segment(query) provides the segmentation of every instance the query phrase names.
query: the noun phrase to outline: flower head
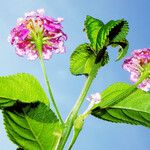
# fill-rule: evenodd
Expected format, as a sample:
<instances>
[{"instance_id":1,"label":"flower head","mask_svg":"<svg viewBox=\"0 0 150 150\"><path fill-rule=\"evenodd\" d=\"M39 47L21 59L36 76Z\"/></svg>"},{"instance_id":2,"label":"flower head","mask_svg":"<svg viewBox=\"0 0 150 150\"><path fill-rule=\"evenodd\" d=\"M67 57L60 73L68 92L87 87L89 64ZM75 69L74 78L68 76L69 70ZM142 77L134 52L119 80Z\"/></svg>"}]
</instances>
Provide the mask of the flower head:
<instances>
[{"instance_id":1,"label":"flower head","mask_svg":"<svg viewBox=\"0 0 150 150\"><path fill-rule=\"evenodd\" d=\"M64 53L65 51L64 42L67 38L66 34L62 31L62 27L61 23L63 20L63 18L59 18L55 19L51 17L43 15L45 14L44 9L39 9L39 10L26 13L25 12L25 17L21 18L18 19L16 27L12 29L10 34L8 38L9 42L16 48L16 53L20 56L27 55L28 59L33 60L35 60L39 55L36 43L37 38L39 37L41 38L42 48L42 55L44 59L50 59L52 55L53 52L58 53Z\"/></svg>"},{"instance_id":2,"label":"flower head","mask_svg":"<svg viewBox=\"0 0 150 150\"><path fill-rule=\"evenodd\" d=\"M131 81L133 82L137 82L141 76L142 74L145 70L148 64L149 66L150 64L150 48L147 48L143 49L135 50L132 52L132 56L126 59L125 60L123 64L123 68L131 73L130 78ZM147 78L140 83L138 87L144 90L144 91L148 91L150 88L150 77Z\"/></svg>"}]
</instances>

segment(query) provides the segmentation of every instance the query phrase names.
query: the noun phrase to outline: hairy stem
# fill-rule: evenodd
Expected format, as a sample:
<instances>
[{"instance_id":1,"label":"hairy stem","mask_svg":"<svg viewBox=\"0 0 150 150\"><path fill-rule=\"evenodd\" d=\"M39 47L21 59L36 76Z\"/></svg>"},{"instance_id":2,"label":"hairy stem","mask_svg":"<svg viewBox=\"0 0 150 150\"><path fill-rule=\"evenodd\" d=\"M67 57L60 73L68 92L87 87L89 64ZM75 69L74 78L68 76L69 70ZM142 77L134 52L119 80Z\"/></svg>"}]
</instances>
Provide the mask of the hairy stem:
<instances>
[{"instance_id":1,"label":"hairy stem","mask_svg":"<svg viewBox=\"0 0 150 150\"><path fill-rule=\"evenodd\" d=\"M43 59L42 54L42 45L41 41L43 40L39 39L39 41L37 38L36 44L37 50L38 48L39 58L42 70L46 84L48 89L49 95L51 99L56 112L59 119L62 125L63 123L64 125L64 123L61 116L56 104L52 91L50 85L46 71L46 70Z\"/></svg>"},{"instance_id":2,"label":"hairy stem","mask_svg":"<svg viewBox=\"0 0 150 150\"><path fill-rule=\"evenodd\" d=\"M64 124L64 123L61 116L56 104L55 100L54 99L54 98L50 85L46 71L45 66L43 60L44 59L40 59L40 61L43 73L44 77L48 90L50 96L54 107L58 117L61 123Z\"/></svg>"},{"instance_id":3,"label":"hairy stem","mask_svg":"<svg viewBox=\"0 0 150 150\"><path fill-rule=\"evenodd\" d=\"M74 134L70 145L68 149L69 150L71 150L75 143L78 137L80 132L81 132L82 129L77 132L74 132Z\"/></svg>"},{"instance_id":4,"label":"hairy stem","mask_svg":"<svg viewBox=\"0 0 150 150\"><path fill-rule=\"evenodd\" d=\"M74 130L73 137L68 150L71 150L77 139L83 127L85 119L87 118L90 113L91 112L84 111L86 112L78 116L74 122Z\"/></svg>"},{"instance_id":5,"label":"hairy stem","mask_svg":"<svg viewBox=\"0 0 150 150\"><path fill-rule=\"evenodd\" d=\"M74 122L77 117L78 112L83 102L90 87L92 82L95 77L98 70L97 66L94 66L91 72L92 72L88 77L83 88L81 93L77 101L68 117L66 121L65 126L62 137L58 146L57 150L63 150L63 149L68 138L72 129L73 125Z\"/></svg>"}]
</instances>

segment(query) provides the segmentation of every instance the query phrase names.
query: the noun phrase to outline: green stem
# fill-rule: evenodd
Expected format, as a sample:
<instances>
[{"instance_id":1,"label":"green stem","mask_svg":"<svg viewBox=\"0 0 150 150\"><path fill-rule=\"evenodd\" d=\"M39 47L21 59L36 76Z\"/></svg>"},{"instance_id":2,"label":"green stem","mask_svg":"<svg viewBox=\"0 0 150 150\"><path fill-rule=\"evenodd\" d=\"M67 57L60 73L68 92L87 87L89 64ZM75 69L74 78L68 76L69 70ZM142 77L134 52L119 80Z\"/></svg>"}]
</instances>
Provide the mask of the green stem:
<instances>
[{"instance_id":1,"label":"green stem","mask_svg":"<svg viewBox=\"0 0 150 150\"><path fill-rule=\"evenodd\" d=\"M61 123L61 124L65 124L64 123L61 116L56 104L55 100L54 99L54 98L50 85L46 71L45 65L44 64L43 59L40 59L40 62L42 69L44 77L48 90L50 96L54 107L58 117Z\"/></svg>"},{"instance_id":2,"label":"green stem","mask_svg":"<svg viewBox=\"0 0 150 150\"><path fill-rule=\"evenodd\" d=\"M59 144L57 150L63 150L63 149L68 138L70 134L71 130L73 126L73 124L77 116L79 110L83 102L88 91L93 80L94 79L97 72L97 68L95 67L91 70L93 70L93 73L90 74L87 79L80 95L76 103L68 117L66 121L65 126L62 137L62 139L61 139Z\"/></svg>"},{"instance_id":3,"label":"green stem","mask_svg":"<svg viewBox=\"0 0 150 150\"><path fill-rule=\"evenodd\" d=\"M56 104L52 91L50 85L46 71L46 70L43 59L42 54L42 47L41 38L39 38L38 40L37 38L36 44L37 50L38 48L39 58L42 70L46 84L48 89L49 95L51 99L56 112L59 119L61 123L61 124L65 124L64 123L61 116Z\"/></svg>"},{"instance_id":4,"label":"green stem","mask_svg":"<svg viewBox=\"0 0 150 150\"><path fill-rule=\"evenodd\" d=\"M71 150L75 143L78 137L80 132L81 132L82 128L80 130L76 131L74 131L74 134L70 145L68 149L69 150Z\"/></svg>"},{"instance_id":5,"label":"green stem","mask_svg":"<svg viewBox=\"0 0 150 150\"><path fill-rule=\"evenodd\" d=\"M68 150L71 150L77 139L83 127L85 119L90 115L91 111L92 110L87 109L84 113L78 116L74 122L74 130L73 137Z\"/></svg>"}]
</instances>

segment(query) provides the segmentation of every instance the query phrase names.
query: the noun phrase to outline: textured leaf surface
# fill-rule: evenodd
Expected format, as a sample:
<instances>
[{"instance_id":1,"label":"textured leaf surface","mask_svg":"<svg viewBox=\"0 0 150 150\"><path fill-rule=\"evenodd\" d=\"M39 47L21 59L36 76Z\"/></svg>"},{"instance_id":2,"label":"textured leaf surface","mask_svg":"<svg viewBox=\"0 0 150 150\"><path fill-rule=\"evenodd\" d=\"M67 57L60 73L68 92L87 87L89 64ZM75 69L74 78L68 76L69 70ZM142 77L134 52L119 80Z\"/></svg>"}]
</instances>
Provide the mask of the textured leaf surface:
<instances>
[{"instance_id":1,"label":"textured leaf surface","mask_svg":"<svg viewBox=\"0 0 150 150\"><path fill-rule=\"evenodd\" d=\"M0 108L9 107L7 106L12 106L16 101L20 101L26 103L35 102L40 101L46 104L49 104L48 99L44 91L39 83L37 79L35 79L32 75L23 73L22 74L18 74L4 77L0 77Z\"/></svg>"},{"instance_id":2,"label":"textured leaf surface","mask_svg":"<svg viewBox=\"0 0 150 150\"><path fill-rule=\"evenodd\" d=\"M58 120L54 114L45 104L41 103L27 104L22 104L18 103L14 106L3 110L4 122L7 133L10 139L21 148L29 150L54 150L61 136L62 130Z\"/></svg>"},{"instance_id":3,"label":"textured leaf surface","mask_svg":"<svg viewBox=\"0 0 150 150\"><path fill-rule=\"evenodd\" d=\"M101 97L102 95L102 102L95 106L97 107L92 111L92 115L105 120L118 123L126 123L138 125L142 125L148 127L150 127L150 94L149 92L145 92L139 89L137 89L131 94L125 98L122 99L122 101L108 107L102 108L103 104L107 101L109 101L117 97L129 88L130 88L130 85L123 83L117 83L112 85L102 92Z\"/></svg>"},{"instance_id":4,"label":"textured leaf surface","mask_svg":"<svg viewBox=\"0 0 150 150\"><path fill-rule=\"evenodd\" d=\"M97 45L96 47L97 43L98 35L102 26L104 25L103 22L90 16L87 16L84 24L86 33L87 33L88 39L90 40L92 49L96 51L97 49Z\"/></svg>"},{"instance_id":5,"label":"textured leaf surface","mask_svg":"<svg viewBox=\"0 0 150 150\"><path fill-rule=\"evenodd\" d=\"M90 45L92 50L97 54L105 49L107 49L107 46L112 45L118 46L120 47L118 56L117 60L119 60L125 56L127 52L128 48L128 42L126 39L126 37L128 33L129 28L128 26L128 22L123 19L117 20L116 21L114 20L109 21L107 24L103 24L103 22L88 15L85 21L85 30L89 39L91 43Z\"/></svg>"},{"instance_id":6,"label":"textured leaf surface","mask_svg":"<svg viewBox=\"0 0 150 150\"><path fill-rule=\"evenodd\" d=\"M128 22L123 19L117 20L116 21L112 20L105 24L101 21L90 16L87 16L84 24L88 39L90 40L90 44L83 44L78 46L72 54L71 56L70 63L70 70L72 74L77 75L89 75L92 70L92 68L96 68L94 72L90 74L93 74L95 77L99 68L102 66L106 65L109 61L109 54L107 50L107 47L111 45L112 46L114 47L119 46L119 50L117 60L119 60L123 58L126 54L128 49L128 42L126 39L126 35L127 37L129 27L128 26Z\"/></svg>"},{"instance_id":7,"label":"textured leaf surface","mask_svg":"<svg viewBox=\"0 0 150 150\"><path fill-rule=\"evenodd\" d=\"M126 39L127 33L128 35L129 27L128 22L126 20L122 19L115 21L114 22L113 24L113 22L113 21L109 21L112 22L112 24L110 22L111 26L113 26L113 25L111 25L114 24L114 25L115 26L110 30L108 37L110 42L116 42L121 41L125 39Z\"/></svg>"},{"instance_id":8,"label":"textured leaf surface","mask_svg":"<svg viewBox=\"0 0 150 150\"><path fill-rule=\"evenodd\" d=\"M97 48L98 50L102 49L102 48L107 46L112 42L116 42L123 41L125 39L128 32L128 24L125 20L121 19L121 20L114 21L114 20L109 21L107 24L102 27L98 35L97 44Z\"/></svg>"},{"instance_id":9,"label":"textured leaf surface","mask_svg":"<svg viewBox=\"0 0 150 150\"><path fill-rule=\"evenodd\" d=\"M72 54L70 60L70 69L72 74L77 75L81 75L83 74L88 75L90 72L95 61L96 57L91 49L90 50L89 44L81 44L83 45L79 45Z\"/></svg>"}]
</instances>

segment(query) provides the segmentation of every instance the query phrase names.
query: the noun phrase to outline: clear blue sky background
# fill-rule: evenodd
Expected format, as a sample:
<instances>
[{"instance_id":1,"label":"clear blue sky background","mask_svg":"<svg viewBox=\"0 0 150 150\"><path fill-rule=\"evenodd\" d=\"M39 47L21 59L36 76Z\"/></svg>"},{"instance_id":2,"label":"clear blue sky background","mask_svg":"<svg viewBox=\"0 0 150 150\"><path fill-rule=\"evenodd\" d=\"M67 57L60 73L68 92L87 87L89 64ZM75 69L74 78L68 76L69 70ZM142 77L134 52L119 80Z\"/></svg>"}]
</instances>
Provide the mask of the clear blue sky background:
<instances>
[{"instance_id":1,"label":"clear blue sky background","mask_svg":"<svg viewBox=\"0 0 150 150\"><path fill-rule=\"evenodd\" d=\"M0 75L5 75L14 74L20 72L25 72L33 74L38 78L45 90L46 89L38 61L29 61L24 58L18 57L15 53L14 48L9 45L7 41L7 37L12 27L14 27L18 17L23 16L26 11L35 10L43 7L46 11L46 14L55 17L63 17L65 20L63 24L64 26L64 30L68 36L68 40L66 43L67 53L62 55L54 55L52 60L46 62L47 71L57 102L64 119L66 117L76 100L83 86L85 79L84 77L73 77L69 71L69 57L73 50L81 43L87 42L86 35L82 32L84 20L87 14L100 19L106 23L111 19L117 19L124 18L129 22L130 28L128 38L130 45L128 55L134 49L150 47L150 18L149 14L150 2L149 0L52 0L7 0L1 1L0 16ZM94 118L91 115L86 121L85 127L79 137L73 149L76 150L150 150L150 130L141 126L134 126L123 124L115 124ZM104 90L108 86L113 83L119 81L130 83L129 78L129 74L123 70L121 66L123 61L117 62L113 62L117 55L117 49L110 49L109 50L111 58L110 63L100 71L92 85L88 95L95 92ZM9 141L7 137L3 125L2 116L0 113L0 150L15 150L16 146ZM88 106L88 102L86 100L81 111L82 111Z\"/></svg>"}]
</instances>

